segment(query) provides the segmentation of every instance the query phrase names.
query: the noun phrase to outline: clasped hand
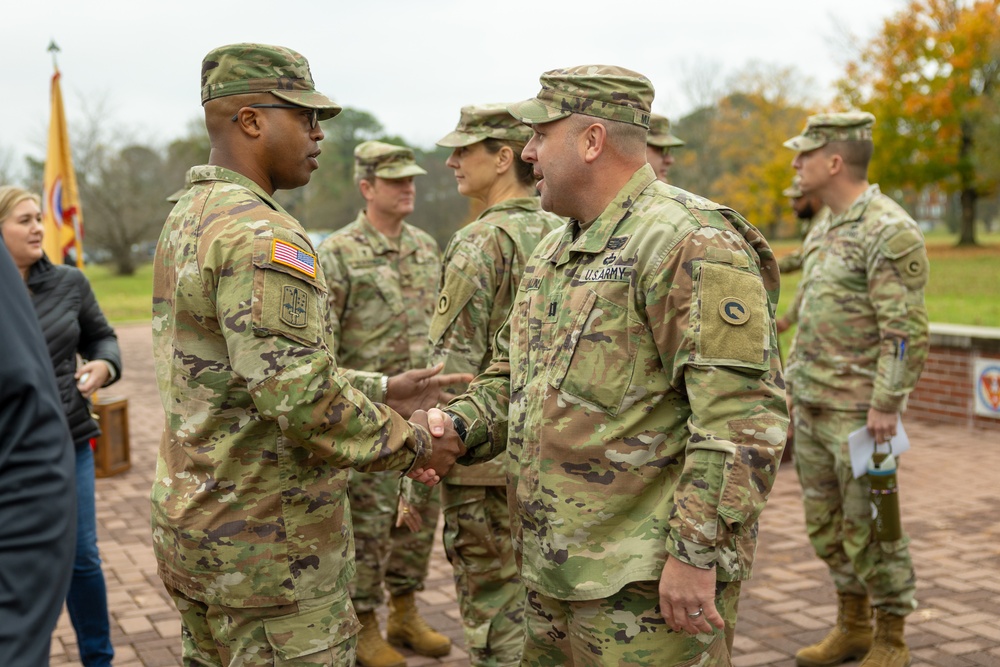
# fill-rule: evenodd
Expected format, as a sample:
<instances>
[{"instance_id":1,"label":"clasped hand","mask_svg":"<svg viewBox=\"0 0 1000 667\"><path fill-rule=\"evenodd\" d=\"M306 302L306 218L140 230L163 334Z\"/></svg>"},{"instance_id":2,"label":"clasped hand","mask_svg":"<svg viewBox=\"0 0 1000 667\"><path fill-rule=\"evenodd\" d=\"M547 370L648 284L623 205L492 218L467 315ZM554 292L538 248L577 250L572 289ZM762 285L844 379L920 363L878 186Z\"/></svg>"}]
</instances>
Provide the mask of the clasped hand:
<instances>
[{"instance_id":1,"label":"clasped hand","mask_svg":"<svg viewBox=\"0 0 1000 667\"><path fill-rule=\"evenodd\" d=\"M449 386L465 384L472 381L473 375L462 373L440 374L445 364L440 363L432 367L409 370L389 378L383 402L405 418L409 419L416 410L426 410L440 404L445 404L454 396L443 389Z\"/></svg>"},{"instance_id":2,"label":"clasped hand","mask_svg":"<svg viewBox=\"0 0 1000 667\"><path fill-rule=\"evenodd\" d=\"M456 459L466 453L466 448L455 430L451 418L439 409L433 408L428 412L419 409L413 413L410 419L411 423L425 427L433 437L432 454L425 466L413 469L406 475L417 481L432 486L436 484L448 473L455 463Z\"/></svg>"}]
</instances>

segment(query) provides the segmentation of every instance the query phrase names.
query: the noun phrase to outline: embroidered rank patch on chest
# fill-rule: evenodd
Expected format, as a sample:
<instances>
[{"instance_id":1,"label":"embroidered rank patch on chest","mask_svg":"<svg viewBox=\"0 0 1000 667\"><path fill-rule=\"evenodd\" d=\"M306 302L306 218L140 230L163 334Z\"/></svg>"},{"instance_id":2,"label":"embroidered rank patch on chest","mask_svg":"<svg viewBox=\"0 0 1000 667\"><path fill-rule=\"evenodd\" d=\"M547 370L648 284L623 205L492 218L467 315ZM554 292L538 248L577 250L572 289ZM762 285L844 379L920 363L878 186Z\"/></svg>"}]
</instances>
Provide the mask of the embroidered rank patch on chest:
<instances>
[{"instance_id":1,"label":"embroidered rank patch on chest","mask_svg":"<svg viewBox=\"0 0 1000 667\"><path fill-rule=\"evenodd\" d=\"M316 278L316 256L300 249L294 245L278 239L275 239L272 243L271 256L271 261L294 269L312 278Z\"/></svg>"},{"instance_id":2,"label":"embroidered rank patch on chest","mask_svg":"<svg viewBox=\"0 0 1000 667\"><path fill-rule=\"evenodd\" d=\"M306 327L308 323L308 295L306 291L294 285L283 285L282 296L280 307L280 319L291 327L300 328Z\"/></svg>"}]
</instances>

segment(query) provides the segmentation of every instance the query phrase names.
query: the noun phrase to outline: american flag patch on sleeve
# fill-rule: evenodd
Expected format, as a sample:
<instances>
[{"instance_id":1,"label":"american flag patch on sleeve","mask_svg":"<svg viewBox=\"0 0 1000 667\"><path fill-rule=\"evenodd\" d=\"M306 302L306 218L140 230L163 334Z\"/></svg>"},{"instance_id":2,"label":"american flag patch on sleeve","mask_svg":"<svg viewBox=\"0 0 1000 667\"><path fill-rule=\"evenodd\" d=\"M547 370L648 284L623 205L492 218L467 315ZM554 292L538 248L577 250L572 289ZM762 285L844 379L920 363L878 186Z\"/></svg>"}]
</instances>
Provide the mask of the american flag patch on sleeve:
<instances>
[{"instance_id":1,"label":"american flag patch on sleeve","mask_svg":"<svg viewBox=\"0 0 1000 667\"><path fill-rule=\"evenodd\" d=\"M307 275L312 278L316 278L316 256L304 251L289 243L276 239L272 243L271 261L297 270Z\"/></svg>"}]
</instances>

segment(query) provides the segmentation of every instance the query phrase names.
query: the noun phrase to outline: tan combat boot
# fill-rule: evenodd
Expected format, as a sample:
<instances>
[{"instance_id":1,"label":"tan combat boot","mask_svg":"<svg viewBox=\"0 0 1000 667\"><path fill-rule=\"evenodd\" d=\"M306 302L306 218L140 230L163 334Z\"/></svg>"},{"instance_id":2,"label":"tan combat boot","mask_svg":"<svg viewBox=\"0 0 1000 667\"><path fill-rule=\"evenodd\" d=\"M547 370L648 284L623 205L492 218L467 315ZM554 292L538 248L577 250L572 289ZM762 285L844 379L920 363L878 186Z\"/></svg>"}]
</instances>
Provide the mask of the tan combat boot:
<instances>
[{"instance_id":1,"label":"tan combat boot","mask_svg":"<svg viewBox=\"0 0 1000 667\"><path fill-rule=\"evenodd\" d=\"M818 643L802 649L796 653L796 663L801 667L827 667L865 656L872 647L873 635L871 624L871 608L867 596L838 593L838 612L837 625Z\"/></svg>"},{"instance_id":2,"label":"tan combat boot","mask_svg":"<svg viewBox=\"0 0 1000 667\"><path fill-rule=\"evenodd\" d=\"M381 635L374 611L358 613L358 618L362 625L357 642L357 663L364 667L406 667L405 657L386 643Z\"/></svg>"},{"instance_id":3,"label":"tan combat boot","mask_svg":"<svg viewBox=\"0 0 1000 667\"><path fill-rule=\"evenodd\" d=\"M874 641L871 649L862 662L860 667L908 667L911 663L911 658L909 650L904 640L904 617L896 615L877 609L876 616Z\"/></svg>"},{"instance_id":4,"label":"tan combat boot","mask_svg":"<svg viewBox=\"0 0 1000 667\"><path fill-rule=\"evenodd\" d=\"M449 654L451 649L451 639L433 630L420 615L416 607L414 594L412 592L401 596L391 598L389 603L390 611L387 627L388 640L393 644L408 647L420 655L430 657L441 657Z\"/></svg>"}]
</instances>

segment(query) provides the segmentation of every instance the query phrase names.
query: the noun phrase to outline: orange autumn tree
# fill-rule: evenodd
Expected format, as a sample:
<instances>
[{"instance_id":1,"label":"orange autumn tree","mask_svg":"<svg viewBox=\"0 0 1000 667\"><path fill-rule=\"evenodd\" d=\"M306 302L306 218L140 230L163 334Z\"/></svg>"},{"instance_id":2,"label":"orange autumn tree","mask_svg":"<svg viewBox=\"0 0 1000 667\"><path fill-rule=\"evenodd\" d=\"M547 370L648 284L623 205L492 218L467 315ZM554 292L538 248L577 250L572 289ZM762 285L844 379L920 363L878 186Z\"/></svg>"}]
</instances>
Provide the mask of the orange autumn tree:
<instances>
[{"instance_id":1,"label":"orange autumn tree","mask_svg":"<svg viewBox=\"0 0 1000 667\"><path fill-rule=\"evenodd\" d=\"M878 118L874 131L875 149L871 172L883 186L920 188L936 184L947 192L959 193L961 208L959 245L974 245L977 199L995 193L998 187L1000 148L995 139L1000 121L1000 0L980 0L970 3L957 0L912 0L906 8L885 21L880 34L862 49L858 59L848 65L844 79L838 82L842 104L870 111Z\"/></svg>"},{"instance_id":2,"label":"orange autumn tree","mask_svg":"<svg viewBox=\"0 0 1000 667\"><path fill-rule=\"evenodd\" d=\"M752 63L727 81L726 90L712 106L706 106L678 120L676 133L688 143L676 151L677 163L671 174L671 182L733 208L741 213L770 239L793 236L796 232L795 218L782 191L790 185L794 174L791 164L793 154L781 146L784 141L800 132L810 111L805 92L812 82L795 69Z\"/></svg>"}]
</instances>

